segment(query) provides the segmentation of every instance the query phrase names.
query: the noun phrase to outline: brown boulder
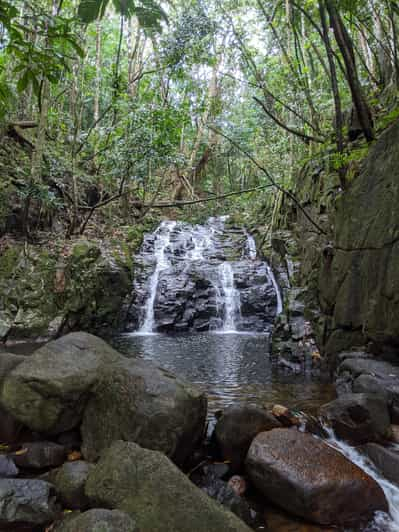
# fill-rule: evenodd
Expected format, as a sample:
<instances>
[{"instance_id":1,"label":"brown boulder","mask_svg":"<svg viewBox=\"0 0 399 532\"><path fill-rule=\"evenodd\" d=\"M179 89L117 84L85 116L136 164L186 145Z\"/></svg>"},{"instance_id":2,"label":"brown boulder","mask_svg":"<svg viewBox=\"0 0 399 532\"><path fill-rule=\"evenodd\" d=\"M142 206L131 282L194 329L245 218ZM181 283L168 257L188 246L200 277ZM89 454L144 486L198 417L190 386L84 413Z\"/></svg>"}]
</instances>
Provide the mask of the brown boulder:
<instances>
[{"instance_id":1,"label":"brown boulder","mask_svg":"<svg viewBox=\"0 0 399 532\"><path fill-rule=\"evenodd\" d=\"M345 525L358 524L371 518L376 511L388 511L388 505L383 492L379 485L367 474L337 451L322 441L308 434L291 429L276 429L258 435L252 443L247 456L246 465L247 471L252 481L259 491L279 506L296 515L321 525Z\"/></svg>"},{"instance_id":2,"label":"brown boulder","mask_svg":"<svg viewBox=\"0 0 399 532\"><path fill-rule=\"evenodd\" d=\"M252 405L242 405L244 406L230 407L225 411L217 423L215 429L215 436L222 455L225 460L231 461L231 465L234 470L238 470L243 465L247 453L252 441L258 433L281 427L281 424L273 415L262 409Z\"/></svg>"},{"instance_id":3,"label":"brown boulder","mask_svg":"<svg viewBox=\"0 0 399 532\"><path fill-rule=\"evenodd\" d=\"M376 394L354 393L342 394L338 399L337 399L323 406L320 410L321 417L326 420L331 427L338 438L345 440L355 445L370 442L376 442L381 441L388 437L390 433L390 417L387 403L384 398Z\"/></svg>"}]
</instances>

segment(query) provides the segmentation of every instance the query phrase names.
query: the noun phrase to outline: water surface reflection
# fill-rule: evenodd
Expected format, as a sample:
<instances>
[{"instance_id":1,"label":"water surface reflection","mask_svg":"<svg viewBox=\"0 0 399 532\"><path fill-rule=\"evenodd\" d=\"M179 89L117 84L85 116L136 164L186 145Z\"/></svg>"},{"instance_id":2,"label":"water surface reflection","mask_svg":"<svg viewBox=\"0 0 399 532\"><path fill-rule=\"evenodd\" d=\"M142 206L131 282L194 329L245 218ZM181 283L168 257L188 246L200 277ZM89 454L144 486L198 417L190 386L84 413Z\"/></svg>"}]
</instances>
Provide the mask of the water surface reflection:
<instances>
[{"instance_id":1,"label":"water surface reflection","mask_svg":"<svg viewBox=\"0 0 399 532\"><path fill-rule=\"evenodd\" d=\"M223 334L199 333L183 335L123 335L113 339L113 345L126 356L135 356L153 361L157 365L195 384L207 393L209 402L209 412L212 413L229 405L247 401L267 406L279 403L311 412L315 412L320 404L327 402L333 397L333 390L331 385L321 378L308 375L295 375L271 363L269 352L270 341L268 335L242 334Z\"/></svg>"}]
</instances>

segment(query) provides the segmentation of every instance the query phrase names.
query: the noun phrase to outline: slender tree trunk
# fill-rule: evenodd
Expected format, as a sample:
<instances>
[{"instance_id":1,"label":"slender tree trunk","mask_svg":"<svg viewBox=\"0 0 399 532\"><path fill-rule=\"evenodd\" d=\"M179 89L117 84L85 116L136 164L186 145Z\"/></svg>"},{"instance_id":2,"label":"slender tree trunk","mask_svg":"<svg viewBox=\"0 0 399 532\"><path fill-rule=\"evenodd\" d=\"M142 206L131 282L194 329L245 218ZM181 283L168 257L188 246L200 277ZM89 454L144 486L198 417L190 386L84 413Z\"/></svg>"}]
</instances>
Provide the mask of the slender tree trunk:
<instances>
[{"instance_id":1,"label":"slender tree trunk","mask_svg":"<svg viewBox=\"0 0 399 532\"><path fill-rule=\"evenodd\" d=\"M339 47L344 60L347 80L350 88L354 107L358 116L359 122L367 141L372 141L375 137L371 114L370 110L365 99L361 85L358 77L353 46L350 36L345 27L336 5L335 0L325 0L325 4L330 17L330 21L334 31L335 38Z\"/></svg>"},{"instance_id":2,"label":"slender tree trunk","mask_svg":"<svg viewBox=\"0 0 399 532\"><path fill-rule=\"evenodd\" d=\"M341 102L338 83L336 67L333 52L329 35L329 30L327 22L325 8L322 0L319 0L319 9L322 26L323 36L325 46L330 70L330 78L335 108L335 126L337 141L337 146L338 154L342 155L344 151L343 124L343 118ZM343 188L345 188L345 168L340 167L339 172L340 181Z\"/></svg>"},{"instance_id":3,"label":"slender tree trunk","mask_svg":"<svg viewBox=\"0 0 399 532\"><path fill-rule=\"evenodd\" d=\"M97 123L99 122L100 110L100 100L101 86L101 82L102 50L102 31L101 20L96 21L96 73L95 84L94 107L94 122Z\"/></svg>"}]
</instances>

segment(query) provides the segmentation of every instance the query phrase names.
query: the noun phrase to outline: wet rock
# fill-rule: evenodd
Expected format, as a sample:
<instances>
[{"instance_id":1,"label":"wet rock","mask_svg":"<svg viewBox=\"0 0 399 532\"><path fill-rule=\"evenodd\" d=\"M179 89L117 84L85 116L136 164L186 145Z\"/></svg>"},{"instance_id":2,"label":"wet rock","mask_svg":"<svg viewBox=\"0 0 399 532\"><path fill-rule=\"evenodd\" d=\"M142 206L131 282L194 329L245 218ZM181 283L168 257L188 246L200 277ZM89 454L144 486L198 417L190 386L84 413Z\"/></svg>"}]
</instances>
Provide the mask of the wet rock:
<instances>
[{"instance_id":1,"label":"wet rock","mask_svg":"<svg viewBox=\"0 0 399 532\"><path fill-rule=\"evenodd\" d=\"M391 435L390 442L391 440L394 444L395 443L399 444L399 426L397 425L391 425Z\"/></svg>"},{"instance_id":2,"label":"wet rock","mask_svg":"<svg viewBox=\"0 0 399 532\"><path fill-rule=\"evenodd\" d=\"M134 519L126 513L117 510L97 509L91 509L81 514L75 515L67 516L55 527L54 532L139 532Z\"/></svg>"},{"instance_id":3,"label":"wet rock","mask_svg":"<svg viewBox=\"0 0 399 532\"><path fill-rule=\"evenodd\" d=\"M390 417L386 401L378 395L366 394L344 394L337 399L323 406L320 410L320 415L333 429L337 437L352 443L358 444L376 441L380 441L388 437L390 428Z\"/></svg>"},{"instance_id":4,"label":"wet rock","mask_svg":"<svg viewBox=\"0 0 399 532\"><path fill-rule=\"evenodd\" d=\"M239 517L239 518L250 526L252 526L254 521L251 514L251 510L247 502L242 497L238 495L232 487L227 483L217 479L214 479L210 482L200 487L207 495L219 503Z\"/></svg>"},{"instance_id":5,"label":"wet rock","mask_svg":"<svg viewBox=\"0 0 399 532\"><path fill-rule=\"evenodd\" d=\"M230 461L233 470L239 470L242 466L251 443L255 436L261 432L273 429L281 426L280 422L271 414L262 409L252 405L245 405L243 406L231 407L226 410L218 421L215 428L215 433L216 441L220 449L223 459Z\"/></svg>"},{"instance_id":6,"label":"wet rock","mask_svg":"<svg viewBox=\"0 0 399 532\"><path fill-rule=\"evenodd\" d=\"M384 477L394 483L399 485L399 453L397 450L388 448L378 444L373 443L369 443L361 447L362 450L374 464Z\"/></svg>"},{"instance_id":7,"label":"wet rock","mask_svg":"<svg viewBox=\"0 0 399 532\"><path fill-rule=\"evenodd\" d=\"M54 485L61 501L64 507L71 509L84 509L88 507L89 503L88 499L85 494L85 485L90 469L95 466L84 461L66 462L57 472L54 478Z\"/></svg>"},{"instance_id":8,"label":"wet rock","mask_svg":"<svg viewBox=\"0 0 399 532\"><path fill-rule=\"evenodd\" d=\"M5 455L0 455L0 478L10 478L15 477L18 475L19 471L14 462L11 458Z\"/></svg>"},{"instance_id":9,"label":"wet rock","mask_svg":"<svg viewBox=\"0 0 399 532\"><path fill-rule=\"evenodd\" d=\"M12 526L14 524L21 524L44 525L53 521L57 514L58 509L55 500L54 490L51 484L41 480L21 479L0 479L0 524Z\"/></svg>"},{"instance_id":10,"label":"wet rock","mask_svg":"<svg viewBox=\"0 0 399 532\"><path fill-rule=\"evenodd\" d=\"M388 506L383 491L373 479L337 451L309 434L290 429L275 429L271 431L259 434L252 443L246 461L246 468L251 480L260 492L279 506L298 516L322 525L358 525L372 517L375 511L387 511Z\"/></svg>"},{"instance_id":11,"label":"wet rock","mask_svg":"<svg viewBox=\"0 0 399 532\"><path fill-rule=\"evenodd\" d=\"M98 456L100 451L108 447L114 441L120 439L135 442L147 448L161 451L168 455L171 459L180 464L188 457L203 434L205 424L207 405L206 397L193 386L178 379L171 374L146 361L121 357L117 362L99 371L99 377L85 411L81 431L83 441L82 448L85 458L93 462Z\"/></svg>"},{"instance_id":12,"label":"wet rock","mask_svg":"<svg viewBox=\"0 0 399 532\"><path fill-rule=\"evenodd\" d=\"M268 525L267 530L274 532L337 532L337 528L334 528L316 525L303 521L302 519L296 518L274 507L266 509L266 521Z\"/></svg>"},{"instance_id":13,"label":"wet rock","mask_svg":"<svg viewBox=\"0 0 399 532\"><path fill-rule=\"evenodd\" d=\"M86 494L94 505L120 509L134 517L140 532L219 532L223 530L231 532L250 532L249 528L233 514L214 501L188 480L186 476L162 453L144 449L133 443L117 441L111 447L103 452L98 463L90 473L86 485Z\"/></svg>"},{"instance_id":14,"label":"wet rock","mask_svg":"<svg viewBox=\"0 0 399 532\"><path fill-rule=\"evenodd\" d=\"M19 467L26 468L37 469L54 468L63 464L66 458L66 451L64 447L53 442L45 441L39 441L35 442L30 442L21 444L22 450L13 456L14 461Z\"/></svg>"},{"instance_id":15,"label":"wet rock","mask_svg":"<svg viewBox=\"0 0 399 532\"><path fill-rule=\"evenodd\" d=\"M42 347L36 351L9 374L5 380L1 392L0 400L2 405L17 419L35 431L53 434L58 434L74 428L80 421L88 398L89 392L96 380L98 368L107 362L117 359L120 355L102 340L86 333L71 333Z\"/></svg>"}]
</instances>

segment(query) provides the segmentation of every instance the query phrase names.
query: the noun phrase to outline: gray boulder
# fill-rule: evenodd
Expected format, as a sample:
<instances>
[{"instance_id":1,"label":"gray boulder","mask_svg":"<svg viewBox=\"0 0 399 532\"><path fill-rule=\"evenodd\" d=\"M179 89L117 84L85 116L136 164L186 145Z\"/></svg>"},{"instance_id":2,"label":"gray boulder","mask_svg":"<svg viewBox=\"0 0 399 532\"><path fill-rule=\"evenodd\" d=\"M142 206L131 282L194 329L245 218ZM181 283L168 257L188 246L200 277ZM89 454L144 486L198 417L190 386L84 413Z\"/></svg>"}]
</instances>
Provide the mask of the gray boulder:
<instances>
[{"instance_id":1,"label":"gray boulder","mask_svg":"<svg viewBox=\"0 0 399 532\"><path fill-rule=\"evenodd\" d=\"M90 469L95 466L84 461L78 460L80 461L66 462L56 473L53 481L58 495L64 507L71 509L81 510L87 508L89 502L85 494L85 485Z\"/></svg>"},{"instance_id":2,"label":"gray boulder","mask_svg":"<svg viewBox=\"0 0 399 532\"><path fill-rule=\"evenodd\" d=\"M323 406L320 410L321 417L324 418L334 431L337 437L352 443L357 444L383 440L389 436L390 430L390 417L387 403L385 399L379 395L358 393L359 394L343 394L337 399Z\"/></svg>"},{"instance_id":3,"label":"gray boulder","mask_svg":"<svg viewBox=\"0 0 399 532\"><path fill-rule=\"evenodd\" d=\"M41 480L27 479L0 479L0 525L6 525L11 526L16 523L20 524L23 523L35 525L44 525L53 521L56 517L58 509L55 500L55 493L52 485L47 482Z\"/></svg>"},{"instance_id":4,"label":"gray boulder","mask_svg":"<svg viewBox=\"0 0 399 532\"><path fill-rule=\"evenodd\" d=\"M382 490L374 480L340 453L322 441L307 433L303 433L293 429L277 429L257 435L252 443L246 461L246 466L250 479L262 494L287 511L321 525L333 525L342 526L359 524L372 518L376 511L388 511L388 505Z\"/></svg>"},{"instance_id":5,"label":"gray boulder","mask_svg":"<svg viewBox=\"0 0 399 532\"><path fill-rule=\"evenodd\" d=\"M215 434L216 440L221 452L223 459L230 461L233 469L236 470L240 468L244 462L251 443L255 436L261 432L267 431L282 426L275 416L262 409L252 405L244 405L231 407L226 410L218 421L215 428Z\"/></svg>"},{"instance_id":6,"label":"gray boulder","mask_svg":"<svg viewBox=\"0 0 399 532\"><path fill-rule=\"evenodd\" d=\"M235 516L209 497L198 488L162 453L143 449L133 442L114 442L111 447L103 452L98 463L90 473L86 485L86 492L93 505L119 509L134 517L141 532L250 532L249 528Z\"/></svg>"},{"instance_id":7,"label":"gray boulder","mask_svg":"<svg viewBox=\"0 0 399 532\"><path fill-rule=\"evenodd\" d=\"M72 429L80 422L90 389L96 381L98 368L106 363L117 359L120 355L102 340L92 335L80 332L69 334L42 347L13 370L4 381L0 397L1 404L17 419L35 431L56 434Z\"/></svg>"},{"instance_id":8,"label":"gray boulder","mask_svg":"<svg viewBox=\"0 0 399 532\"><path fill-rule=\"evenodd\" d=\"M381 445L374 443L369 443L363 446L362 445L362 450L374 464L384 477L395 484L399 484L399 453L395 449L384 447Z\"/></svg>"},{"instance_id":9,"label":"gray boulder","mask_svg":"<svg viewBox=\"0 0 399 532\"><path fill-rule=\"evenodd\" d=\"M54 532L138 532L135 522L132 517L125 513L117 510L97 509L91 509L84 513L77 515L73 514L64 518L62 522L57 525Z\"/></svg>"},{"instance_id":10,"label":"gray boulder","mask_svg":"<svg viewBox=\"0 0 399 532\"><path fill-rule=\"evenodd\" d=\"M193 450L204 431L207 404L205 396L192 386L181 381L171 374L145 361L121 357L117 362L100 370L98 381L93 390L85 411L81 430L83 442L82 449L86 459L93 462L102 450L110 446L112 442L119 439L135 442L144 447L164 452L174 461L181 464Z\"/></svg>"}]
</instances>

